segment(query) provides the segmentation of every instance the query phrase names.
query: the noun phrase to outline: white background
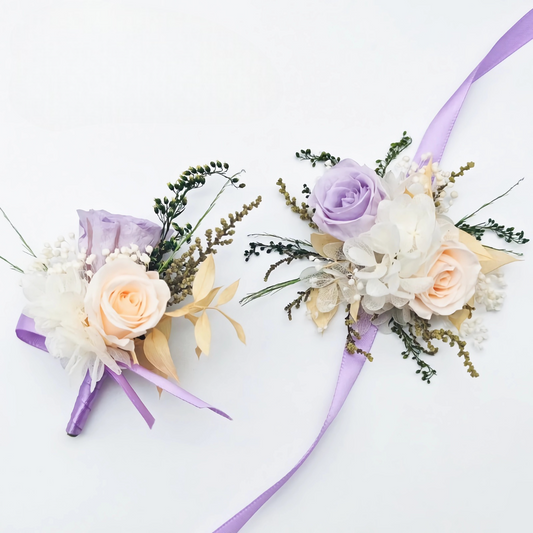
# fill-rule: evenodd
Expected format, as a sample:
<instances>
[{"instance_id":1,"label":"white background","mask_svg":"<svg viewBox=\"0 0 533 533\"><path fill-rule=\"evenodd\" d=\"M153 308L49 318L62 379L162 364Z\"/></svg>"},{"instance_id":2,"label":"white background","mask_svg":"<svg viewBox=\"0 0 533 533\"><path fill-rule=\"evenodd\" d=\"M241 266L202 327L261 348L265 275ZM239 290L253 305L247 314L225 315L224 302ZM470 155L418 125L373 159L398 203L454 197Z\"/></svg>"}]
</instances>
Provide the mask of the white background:
<instances>
[{"instance_id":1,"label":"white background","mask_svg":"<svg viewBox=\"0 0 533 533\"><path fill-rule=\"evenodd\" d=\"M234 245L216 255L220 285L242 278L239 296L261 287L269 258L242 259L248 233L265 231L306 238L309 230L286 207L274 184L282 176L295 194L321 172L295 160L294 150L310 147L371 165L406 128L417 144L433 116L499 37L532 7L528 1L287 1L180 2L176 0L55 1L0 1L0 203L35 247L77 228L76 208L100 208L153 219L152 202L185 167L218 158L246 171L247 189L228 192L203 228L262 193L265 203L241 224ZM214 317L214 347L209 358L196 359L191 324L177 321L171 343L182 386L233 415L233 423L164 394L160 402L154 387L131 375L131 382L156 417L156 427L150 432L117 385L107 381L83 435L73 440L63 432L77 392L55 359L18 341L13 330L24 302L16 274L1 266L0 289L0 532L9 533L161 532L210 533L290 469L313 441L329 408L345 336L340 316L322 337L301 312L289 324L282 309L294 293L287 291L241 309L234 301L227 310L247 328L248 346L241 346L227 323ZM257 533L399 533L519 533L531 531L533 408L531 336L532 256L528 262L507 267L509 286L503 313L486 315L491 337L483 352L471 351L480 378L472 380L453 351L443 349L433 362L439 373L430 386L417 379L415 362L401 359L398 339L380 335L373 348L375 362L366 365L341 414L304 467L242 530ZM443 162L450 171L473 159L477 167L460 181L460 197L452 214L457 218L497 195L523 176L528 179L511 195L486 214L532 234L533 44L529 44L474 85L454 131ZM15 234L0 220L0 253L19 263L25 260ZM219 186L215 184L196 193L185 218L195 221ZM300 266L277 272L271 281L287 280Z\"/></svg>"}]
</instances>

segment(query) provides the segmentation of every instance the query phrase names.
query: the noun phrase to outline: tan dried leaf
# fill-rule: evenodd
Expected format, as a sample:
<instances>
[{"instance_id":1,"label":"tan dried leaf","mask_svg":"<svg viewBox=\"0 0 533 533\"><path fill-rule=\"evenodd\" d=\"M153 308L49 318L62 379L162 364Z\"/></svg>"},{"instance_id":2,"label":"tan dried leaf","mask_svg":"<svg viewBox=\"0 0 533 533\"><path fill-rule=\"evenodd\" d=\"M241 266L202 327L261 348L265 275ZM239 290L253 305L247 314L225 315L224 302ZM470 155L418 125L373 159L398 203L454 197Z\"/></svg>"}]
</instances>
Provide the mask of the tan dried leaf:
<instances>
[{"instance_id":1,"label":"tan dried leaf","mask_svg":"<svg viewBox=\"0 0 533 533\"><path fill-rule=\"evenodd\" d=\"M235 330L240 341L244 344L246 344L246 338L244 330L242 326L237 322L231 318L225 313L221 310L217 308L216 310L218 310L233 326Z\"/></svg>"},{"instance_id":2,"label":"tan dried leaf","mask_svg":"<svg viewBox=\"0 0 533 533\"><path fill-rule=\"evenodd\" d=\"M223 305L227 303L232 300L235 295L239 285L239 280L237 280L225 289L221 293L217 302L217 305Z\"/></svg>"},{"instance_id":3,"label":"tan dried leaf","mask_svg":"<svg viewBox=\"0 0 533 533\"><path fill-rule=\"evenodd\" d=\"M195 338L198 346L201 351L207 355L209 355L211 340L211 329L209 319L207 313L204 311L200 316L197 321L195 327Z\"/></svg>"},{"instance_id":4,"label":"tan dried leaf","mask_svg":"<svg viewBox=\"0 0 533 533\"><path fill-rule=\"evenodd\" d=\"M448 318L457 329L459 330L463 322L469 317L470 313L469 309L461 309L451 314ZM474 307L475 303L474 297L472 297L468 303L469 307Z\"/></svg>"},{"instance_id":5,"label":"tan dried leaf","mask_svg":"<svg viewBox=\"0 0 533 533\"><path fill-rule=\"evenodd\" d=\"M482 269L482 273L485 274L492 272L505 265L520 260L514 256L503 251L485 248L491 255L491 259L486 261L481 262Z\"/></svg>"},{"instance_id":6,"label":"tan dried leaf","mask_svg":"<svg viewBox=\"0 0 533 533\"><path fill-rule=\"evenodd\" d=\"M168 375L158 369L148 361L145 354L143 349L144 341L139 339L135 339L135 355L136 363L145 368L166 379L168 379ZM160 387L157 387L158 392L160 398L163 391Z\"/></svg>"},{"instance_id":7,"label":"tan dried leaf","mask_svg":"<svg viewBox=\"0 0 533 533\"><path fill-rule=\"evenodd\" d=\"M170 316L166 315L160 320L161 321L157 324L156 328L164 334L168 341L170 338L172 327L172 319Z\"/></svg>"},{"instance_id":8,"label":"tan dried leaf","mask_svg":"<svg viewBox=\"0 0 533 533\"><path fill-rule=\"evenodd\" d=\"M143 348L147 359L150 363L160 371L168 375L173 377L178 381L177 371L176 370L171 355L167 339L163 333L154 327L146 336Z\"/></svg>"},{"instance_id":9,"label":"tan dried leaf","mask_svg":"<svg viewBox=\"0 0 533 533\"><path fill-rule=\"evenodd\" d=\"M192 289L193 296L195 301L198 301L207 296L213 287L215 278L215 265L213 255L209 254L201 264L195 277Z\"/></svg>"}]
</instances>

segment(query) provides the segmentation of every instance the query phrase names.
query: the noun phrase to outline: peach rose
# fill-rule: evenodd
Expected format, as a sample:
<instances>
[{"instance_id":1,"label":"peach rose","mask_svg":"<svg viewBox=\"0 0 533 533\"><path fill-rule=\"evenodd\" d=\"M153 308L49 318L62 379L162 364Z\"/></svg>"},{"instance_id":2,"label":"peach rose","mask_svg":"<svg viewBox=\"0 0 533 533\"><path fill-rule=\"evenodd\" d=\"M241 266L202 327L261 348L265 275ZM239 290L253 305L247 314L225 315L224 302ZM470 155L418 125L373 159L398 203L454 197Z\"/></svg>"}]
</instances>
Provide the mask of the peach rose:
<instances>
[{"instance_id":1,"label":"peach rose","mask_svg":"<svg viewBox=\"0 0 533 533\"><path fill-rule=\"evenodd\" d=\"M421 318L430 319L433 313L442 316L448 316L461 309L474 295L476 283L481 269L477 256L461 243L452 241L443 243L437 253L427 261L420 275L433 278L433 285L427 291L415 295L415 299L410 302L411 309Z\"/></svg>"},{"instance_id":2,"label":"peach rose","mask_svg":"<svg viewBox=\"0 0 533 533\"><path fill-rule=\"evenodd\" d=\"M144 267L128 259L116 259L100 268L96 273L89 284L84 303L90 325L97 329L102 336L107 345L129 351L134 349L133 339L147 333L148 330L156 326L165 312L170 296L170 291L166 283L159 279L157 272L147 272Z\"/></svg>"}]
</instances>

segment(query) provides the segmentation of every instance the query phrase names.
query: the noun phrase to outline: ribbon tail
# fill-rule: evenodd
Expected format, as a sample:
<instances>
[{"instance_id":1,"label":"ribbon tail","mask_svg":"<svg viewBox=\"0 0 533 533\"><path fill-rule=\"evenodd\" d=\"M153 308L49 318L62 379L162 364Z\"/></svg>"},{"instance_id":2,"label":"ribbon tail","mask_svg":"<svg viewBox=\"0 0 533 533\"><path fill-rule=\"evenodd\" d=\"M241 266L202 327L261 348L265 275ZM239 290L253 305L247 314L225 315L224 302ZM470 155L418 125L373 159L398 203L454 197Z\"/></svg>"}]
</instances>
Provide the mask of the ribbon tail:
<instances>
[{"instance_id":1,"label":"ribbon tail","mask_svg":"<svg viewBox=\"0 0 533 533\"><path fill-rule=\"evenodd\" d=\"M99 393L103 380L105 379L106 373L104 373L102 377L97 383L93 391L91 393L91 377L89 372L87 372L81 386L68 424L66 430L67 434L72 437L76 437L82 432L93 406L95 400Z\"/></svg>"},{"instance_id":2,"label":"ribbon tail","mask_svg":"<svg viewBox=\"0 0 533 533\"><path fill-rule=\"evenodd\" d=\"M133 364L129 369L135 373L176 397L198 408L206 408L219 415L232 421L231 417L221 410L208 404L202 400L194 396L176 384L139 365Z\"/></svg>"},{"instance_id":3,"label":"ribbon tail","mask_svg":"<svg viewBox=\"0 0 533 533\"><path fill-rule=\"evenodd\" d=\"M343 354L339 375L330 410L317 438L309 449L296 465L282 478L229 520L217 529L214 533L237 533L270 498L290 479L309 457L318 444L322 437L341 409L363 366L366 359L363 355L356 353L352 355L345 350ZM371 326L358 343L358 347L365 351L369 351L374 341L377 331L376 326Z\"/></svg>"},{"instance_id":4,"label":"ribbon tail","mask_svg":"<svg viewBox=\"0 0 533 533\"><path fill-rule=\"evenodd\" d=\"M120 374L116 374L112 371L107 368L105 373L110 375L121 387L124 391L132 403L141 415L148 425L151 430L155 422L155 419L141 400L127 380L122 373Z\"/></svg>"}]
</instances>

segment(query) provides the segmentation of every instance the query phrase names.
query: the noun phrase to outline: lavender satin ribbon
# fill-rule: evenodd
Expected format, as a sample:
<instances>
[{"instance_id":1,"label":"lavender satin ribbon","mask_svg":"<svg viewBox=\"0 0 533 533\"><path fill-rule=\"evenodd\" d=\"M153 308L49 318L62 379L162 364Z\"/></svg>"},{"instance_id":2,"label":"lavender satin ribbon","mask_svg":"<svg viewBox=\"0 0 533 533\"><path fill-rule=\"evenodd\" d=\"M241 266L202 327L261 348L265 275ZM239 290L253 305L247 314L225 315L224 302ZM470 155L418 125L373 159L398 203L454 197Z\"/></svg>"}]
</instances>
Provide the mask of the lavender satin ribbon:
<instances>
[{"instance_id":1,"label":"lavender satin ribbon","mask_svg":"<svg viewBox=\"0 0 533 533\"><path fill-rule=\"evenodd\" d=\"M422 154L432 153L434 163L440 161L459 113L472 84L504 60L530 41L533 37L533 9L521 19L499 40L485 57L476 67L452 96L441 109L432 121L425 134L416 153L414 161L420 162Z\"/></svg>"},{"instance_id":2,"label":"lavender satin ribbon","mask_svg":"<svg viewBox=\"0 0 533 533\"><path fill-rule=\"evenodd\" d=\"M206 408L221 416L231 420L227 414L191 394L179 386L156 374L138 365L134 364L130 367L119 365L124 369L128 369L180 399L198 408ZM94 391L90 391L91 379L88 372L81 386L67 428L67 435L76 436L81 433L102 383L103 379L98 382ZM26 343L44 351L48 351L45 342L45 337L39 334L35 329L34 320L22 314L16 327L16 334L19 339ZM104 375L109 375L120 385L130 400L150 427L151 429L155 421L154 418L135 392L123 374L116 374L106 368Z\"/></svg>"},{"instance_id":3,"label":"lavender satin ribbon","mask_svg":"<svg viewBox=\"0 0 533 533\"><path fill-rule=\"evenodd\" d=\"M419 162L423 153L432 152L433 161L440 161L457 117L472 83L481 77L533 38L533 10L531 10L502 37L438 113L426 131L415 157L415 161ZM331 407L325 422L316 440L308 451L292 470L250 504L217 529L214 533L237 533L248 521L294 474L302 465L315 448L325 432L338 413L356 380L364 363L365 358L357 354L351 355L345 351L343 355L340 372ZM373 325L358 343L359 347L366 351L370 351L376 334L376 329Z\"/></svg>"},{"instance_id":4,"label":"lavender satin ribbon","mask_svg":"<svg viewBox=\"0 0 533 533\"><path fill-rule=\"evenodd\" d=\"M331 406L325 421L317 438L309 449L292 470L271 487L264 492L250 504L217 529L214 533L237 533L259 509L286 483L303 464L317 446L320 440L339 412L355 382L366 360L364 356L357 353L351 354L345 350L343 354L340 371ZM358 347L365 351L370 351L378 329L374 326L370 326L370 328L357 343Z\"/></svg>"}]
</instances>

